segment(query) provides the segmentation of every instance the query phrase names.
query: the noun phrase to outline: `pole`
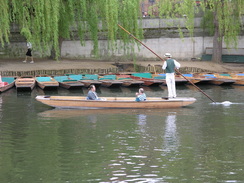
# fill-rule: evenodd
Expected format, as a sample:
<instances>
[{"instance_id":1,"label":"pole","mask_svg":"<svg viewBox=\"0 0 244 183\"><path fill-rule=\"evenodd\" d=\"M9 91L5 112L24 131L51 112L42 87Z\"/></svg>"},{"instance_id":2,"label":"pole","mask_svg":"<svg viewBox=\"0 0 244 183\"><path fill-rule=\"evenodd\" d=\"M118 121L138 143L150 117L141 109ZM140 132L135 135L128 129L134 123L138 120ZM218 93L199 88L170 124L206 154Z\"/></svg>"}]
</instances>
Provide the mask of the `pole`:
<instances>
[{"instance_id":1,"label":"pole","mask_svg":"<svg viewBox=\"0 0 244 183\"><path fill-rule=\"evenodd\" d=\"M118 23L118 26L133 38L149 50L161 60L164 61L164 59L163 59L157 54L143 43L133 35L120 25ZM179 74L185 79L189 82L202 93L207 97L213 102L216 103L213 99L204 92L191 81L188 79L182 74L177 70L175 68L175 71Z\"/></svg>"}]
</instances>

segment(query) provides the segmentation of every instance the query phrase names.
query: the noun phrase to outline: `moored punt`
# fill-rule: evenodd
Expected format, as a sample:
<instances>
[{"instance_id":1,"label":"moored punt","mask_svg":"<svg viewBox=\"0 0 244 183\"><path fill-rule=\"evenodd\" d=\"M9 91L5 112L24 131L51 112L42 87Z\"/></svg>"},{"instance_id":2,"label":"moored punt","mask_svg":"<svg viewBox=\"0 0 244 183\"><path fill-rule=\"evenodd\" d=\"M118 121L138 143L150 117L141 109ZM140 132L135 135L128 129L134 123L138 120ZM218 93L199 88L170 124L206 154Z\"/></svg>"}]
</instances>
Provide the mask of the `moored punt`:
<instances>
[{"instance_id":1,"label":"moored punt","mask_svg":"<svg viewBox=\"0 0 244 183\"><path fill-rule=\"evenodd\" d=\"M234 83L236 81L232 79L218 78L218 75L216 74L204 74L201 76L207 77L205 78L210 78L213 80L209 81L210 84L219 85L230 85Z\"/></svg>"},{"instance_id":2,"label":"moored punt","mask_svg":"<svg viewBox=\"0 0 244 183\"><path fill-rule=\"evenodd\" d=\"M98 87L100 86L102 82L98 80L98 75L96 74L86 74L78 81L82 83L83 83L85 87L89 87L91 85L96 85L94 86Z\"/></svg>"},{"instance_id":3,"label":"moored punt","mask_svg":"<svg viewBox=\"0 0 244 183\"><path fill-rule=\"evenodd\" d=\"M80 82L75 79L73 79L68 76L54 76L54 79L59 82L59 86L67 89L74 89L81 88L85 85L84 84Z\"/></svg>"},{"instance_id":4,"label":"moored punt","mask_svg":"<svg viewBox=\"0 0 244 183\"><path fill-rule=\"evenodd\" d=\"M239 85L244 86L244 79L236 79L234 83L232 84L236 85Z\"/></svg>"},{"instance_id":5,"label":"moored punt","mask_svg":"<svg viewBox=\"0 0 244 183\"><path fill-rule=\"evenodd\" d=\"M121 86L123 82L122 81L117 79L116 76L117 75L105 75L99 78L100 83L101 81L101 86L108 87L117 87Z\"/></svg>"},{"instance_id":6,"label":"moored punt","mask_svg":"<svg viewBox=\"0 0 244 183\"><path fill-rule=\"evenodd\" d=\"M145 82L143 84L143 85L148 86L158 86L163 84L164 86L166 82L165 79L163 79L153 78L152 74L150 73L132 73L131 78L134 79Z\"/></svg>"},{"instance_id":7,"label":"moored punt","mask_svg":"<svg viewBox=\"0 0 244 183\"><path fill-rule=\"evenodd\" d=\"M15 84L17 91L32 91L35 86L36 82L34 77L32 76L20 76L22 77L18 77L15 81Z\"/></svg>"},{"instance_id":8,"label":"moored punt","mask_svg":"<svg viewBox=\"0 0 244 183\"><path fill-rule=\"evenodd\" d=\"M209 78L202 77L197 74L198 75L190 74L182 74L182 75L193 83L196 84L209 84L209 82L213 79Z\"/></svg>"},{"instance_id":9,"label":"moored punt","mask_svg":"<svg viewBox=\"0 0 244 183\"><path fill-rule=\"evenodd\" d=\"M36 99L44 104L57 108L71 108L92 109L96 109L101 108L108 109L113 108L126 109L130 108L137 109L156 108L154 109L176 108L186 106L194 103L197 100L194 98L178 98L166 99L158 97L148 97L146 101L138 102L136 102L134 97L106 97L101 99L103 100L87 100L86 97L76 96L37 96Z\"/></svg>"},{"instance_id":10,"label":"moored punt","mask_svg":"<svg viewBox=\"0 0 244 183\"><path fill-rule=\"evenodd\" d=\"M0 88L0 92L3 92L13 87L14 87L15 83L15 77L1 77Z\"/></svg>"},{"instance_id":11,"label":"moored punt","mask_svg":"<svg viewBox=\"0 0 244 183\"><path fill-rule=\"evenodd\" d=\"M176 75L175 78L175 84L178 85L183 85L188 83L188 81L184 78L180 77ZM166 74L157 74L162 77L164 78L162 79L166 79ZM166 86L166 81L165 84Z\"/></svg>"},{"instance_id":12,"label":"moored punt","mask_svg":"<svg viewBox=\"0 0 244 183\"><path fill-rule=\"evenodd\" d=\"M145 82L134 79L131 78L131 75L127 74L119 74L118 76L117 74L117 79L123 82L122 85L122 86L127 87L138 87L142 85L143 85L143 83Z\"/></svg>"},{"instance_id":13,"label":"moored punt","mask_svg":"<svg viewBox=\"0 0 244 183\"><path fill-rule=\"evenodd\" d=\"M46 90L57 89L59 86L59 82L55 80L55 79L50 76L44 76L38 75L40 76L36 76L35 79L37 83L37 84L41 89Z\"/></svg>"}]
</instances>

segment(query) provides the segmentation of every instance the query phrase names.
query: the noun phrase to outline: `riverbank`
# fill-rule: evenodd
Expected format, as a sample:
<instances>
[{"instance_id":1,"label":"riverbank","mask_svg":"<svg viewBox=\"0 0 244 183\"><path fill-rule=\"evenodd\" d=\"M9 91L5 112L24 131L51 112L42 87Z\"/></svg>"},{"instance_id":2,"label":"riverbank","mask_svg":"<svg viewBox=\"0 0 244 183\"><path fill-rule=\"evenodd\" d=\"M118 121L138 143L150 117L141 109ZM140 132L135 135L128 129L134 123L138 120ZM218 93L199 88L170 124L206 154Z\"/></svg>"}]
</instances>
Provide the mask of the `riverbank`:
<instances>
[{"instance_id":1,"label":"riverbank","mask_svg":"<svg viewBox=\"0 0 244 183\"><path fill-rule=\"evenodd\" d=\"M0 73L7 72L21 72L21 71L25 72L29 71L46 70L55 70L55 71L59 70L86 69L116 69L118 65L128 65L127 67L123 67L122 71L127 72L134 68L128 67L134 64L132 61L122 62L107 61L93 60L87 60L83 59L81 60L63 59L59 61L52 60L46 59L35 59L35 63L31 64L30 61L23 63L21 59L0 59ZM197 68L214 72L244 72L244 63L231 63L218 64L208 61L180 61L181 65L181 68L187 67L192 68ZM136 64L144 67L155 66L159 71L163 62L161 61L137 61Z\"/></svg>"}]
</instances>

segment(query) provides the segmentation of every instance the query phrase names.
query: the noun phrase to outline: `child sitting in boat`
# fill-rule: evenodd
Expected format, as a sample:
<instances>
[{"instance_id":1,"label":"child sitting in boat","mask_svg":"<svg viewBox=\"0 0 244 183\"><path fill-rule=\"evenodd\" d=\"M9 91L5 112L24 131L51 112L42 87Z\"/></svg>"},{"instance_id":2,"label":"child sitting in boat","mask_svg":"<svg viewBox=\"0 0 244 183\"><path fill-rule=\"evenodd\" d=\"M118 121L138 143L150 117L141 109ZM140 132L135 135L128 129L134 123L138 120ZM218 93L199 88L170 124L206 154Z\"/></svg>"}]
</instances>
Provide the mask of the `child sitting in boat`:
<instances>
[{"instance_id":1,"label":"child sitting in boat","mask_svg":"<svg viewBox=\"0 0 244 183\"><path fill-rule=\"evenodd\" d=\"M88 95L87 96L87 100L102 100L97 96L96 89L95 85L90 85L88 89L89 89Z\"/></svg>"},{"instance_id":2,"label":"child sitting in boat","mask_svg":"<svg viewBox=\"0 0 244 183\"><path fill-rule=\"evenodd\" d=\"M145 89L141 88L140 87L139 92L136 93L136 97L135 101L139 102L142 101L146 101L146 93L145 95L144 90Z\"/></svg>"}]
</instances>

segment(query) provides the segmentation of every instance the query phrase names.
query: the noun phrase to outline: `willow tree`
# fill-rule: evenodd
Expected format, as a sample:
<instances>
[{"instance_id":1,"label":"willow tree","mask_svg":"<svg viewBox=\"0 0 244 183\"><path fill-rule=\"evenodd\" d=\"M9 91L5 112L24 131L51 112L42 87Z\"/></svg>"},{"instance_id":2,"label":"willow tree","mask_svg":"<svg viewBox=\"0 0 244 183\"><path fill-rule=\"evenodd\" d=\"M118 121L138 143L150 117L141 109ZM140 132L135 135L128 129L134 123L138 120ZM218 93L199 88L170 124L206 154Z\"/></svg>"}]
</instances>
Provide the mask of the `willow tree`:
<instances>
[{"instance_id":1,"label":"willow tree","mask_svg":"<svg viewBox=\"0 0 244 183\"><path fill-rule=\"evenodd\" d=\"M116 41L118 38L122 40L125 46L132 41L125 33L118 29L117 23L119 23L127 27L127 29L137 36L141 37L143 31L138 27L139 4L139 0L0 0L0 41L2 45L9 43L9 39L11 35L11 26L17 25L21 34L25 37L27 41L31 41L40 50L53 48L56 59L60 54L60 47L63 39L70 39L79 38L82 45L84 45L86 39L92 39L94 44L94 50L93 48L94 55L98 55L98 43L99 37L104 32L106 32L105 36L109 41L109 45L112 51L117 46Z\"/></svg>"},{"instance_id":2,"label":"willow tree","mask_svg":"<svg viewBox=\"0 0 244 183\"><path fill-rule=\"evenodd\" d=\"M205 21L204 25L207 26L208 30L213 33L213 49L212 62L222 63L222 49L223 41L225 42L227 47L229 48L237 45L238 37L241 29L242 23L242 16L244 9L244 0L200 0L200 6L196 6L196 1L192 0L185 0L181 1L177 0L158 0L158 3L156 5L159 9L159 16L166 18L177 18L186 17L186 27L190 32L191 37L194 32L194 20L196 12L200 10L204 13L203 21Z\"/></svg>"}]
</instances>

